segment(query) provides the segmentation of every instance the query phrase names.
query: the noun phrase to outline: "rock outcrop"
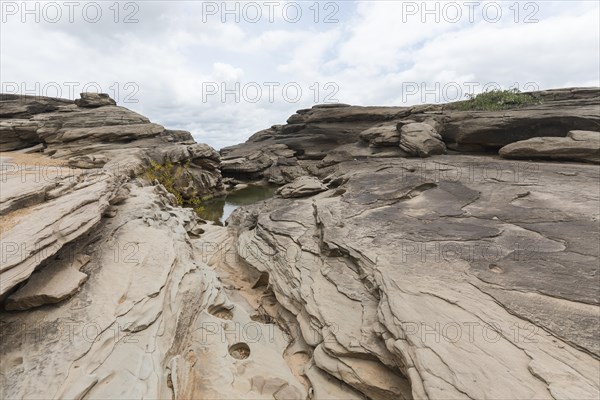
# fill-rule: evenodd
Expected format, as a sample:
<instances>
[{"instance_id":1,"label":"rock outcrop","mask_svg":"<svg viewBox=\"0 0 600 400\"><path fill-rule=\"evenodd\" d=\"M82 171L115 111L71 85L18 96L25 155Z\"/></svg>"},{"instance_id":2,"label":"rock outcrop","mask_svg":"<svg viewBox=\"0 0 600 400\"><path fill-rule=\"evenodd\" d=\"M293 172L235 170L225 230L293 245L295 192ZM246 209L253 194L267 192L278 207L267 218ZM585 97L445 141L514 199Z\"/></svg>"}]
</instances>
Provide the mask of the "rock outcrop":
<instances>
[{"instance_id":1,"label":"rock outcrop","mask_svg":"<svg viewBox=\"0 0 600 400\"><path fill-rule=\"evenodd\" d=\"M434 398L534 398L538 399L597 398L600 388L600 357L598 314L600 297L597 282L600 235L598 197L599 171L594 166L539 164L457 155L433 157L426 168L420 160L352 161L339 164L337 171L325 180L329 190L305 199L278 199L235 211L228 227L237 238L238 254L257 270L267 275L278 302L298 320L297 340L306 344L303 351L311 355L313 366L371 399Z\"/></svg>"},{"instance_id":2,"label":"rock outcrop","mask_svg":"<svg viewBox=\"0 0 600 400\"><path fill-rule=\"evenodd\" d=\"M499 153L501 157L512 159L540 159L580 161L600 164L600 131L570 131L566 138L560 137L540 137L512 143L500 149Z\"/></svg>"},{"instance_id":3,"label":"rock outcrop","mask_svg":"<svg viewBox=\"0 0 600 400\"><path fill-rule=\"evenodd\" d=\"M282 355L288 342L285 333L273 323L254 321L252 307L221 282L214 269L222 260L217 244L226 244L224 227L207 227L202 239L190 236L185 227L191 231L199 222L193 212L170 205L168 193L160 186L152 187L130 182L128 199L114 207L114 216L103 219L93 232L59 251L56 255L62 259L77 254L88 254L92 260L83 268L89 279L77 294L57 305L23 312L1 312L2 339L0 343L0 398L130 398L193 399L247 398L305 399L307 394L305 386L291 371Z\"/></svg>"},{"instance_id":4,"label":"rock outcrop","mask_svg":"<svg viewBox=\"0 0 600 400\"><path fill-rule=\"evenodd\" d=\"M87 279L88 275L80 271L90 260L90 256L85 255L79 256L74 259L56 260L53 264L44 266L39 272L32 275L27 284L8 297L5 306L6 310L25 310L41 306L41 305L58 303L70 297L77 292Z\"/></svg>"},{"instance_id":5,"label":"rock outcrop","mask_svg":"<svg viewBox=\"0 0 600 400\"><path fill-rule=\"evenodd\" d=\"M95 108L103 106L112 105L116 105L116 102L110 98L108 94L102 93L82 93L80 99L75 100L75 104L80 107L89 108Z\"/></svg>"},{"instance_id":6,"label":"rock outcrop","mask_svg":"<svg viewBox=\"0 0 600 400\"><path fill-rule=\"evenodd\" d=\"M314 177L303 176L284 186L280 188L277 192L279 194L284 198L295 198L304 197L316 194L327 190L327 187L318 179Z\"/></svg>"},{"instance_id":7,"label":"rock outcrop","mask_svg":"<svg viewBox=\"0 0 600 400\"><path fill-rule=\"evenodd\" d=\"M490 149L497 149L508 144L537 137L565 137L570 130L597 130L600 125L599 115L600 89L596 88L575 88L553 90L531 93L539 99L542 103L521 108L501 111L451 111L443 113L446 117L440 132L447 143L466 148L473 146Z\"/></svg>"},{"instance_id":8,"label":"rock outcrop","mask_svg":"<svg viewBox=\"0 0 600 400\"><path fill-rule=\"evenodd\" d=\"M536 105L501 111L458 111L460 104L395 107L319 106L293 114L286 123L258 132L247 143L217 151L194 141L188 132L169 130L132 111L119 107L106 95L84 94L79 101L4 95L0 104L0 257L0 398L133 399L376 399L597 399L600 394L600 289L598 284L600 251L600 170L589 162L598 162L599 88L538 91ZM235 209L224 228L202 220L193 210L180 205L201 206L198 198L222 193L224 183L239 189L258 179L283 184L272 198Z\"/></svg>"},{"instance_id":9,"label":"rock outcrop","mask_svg":"<svg viewBox=\"0 0 600 400\"><path fill-rule=\"evenodd\" d=\"M56 99L13 99L1 105L3 129L10 133L10 140L2 141L0 210L1 240L0 301L5 311L0 311L0 398L175 398L246 398L305 399L309 391L302 377L286 362L285 351L290 342L289 335L238 294L239 273L232 273L230 279L217 275L215 268L237 270L238 265L221 257L220 251L231 254L231 241L224 228L207 225L190 209L180 208L176 194L184 198L187 192L216 194L222 190L219 153L208 146L195 143L188 132L169 131L128 110L110 104L105 96L84 96L79 105ZM159 181L149 182L148 170L167 176L171 193ZM13 151L34 145L36 153ZM28 125L26 134L18 127Z\"/></svg>"},{"instance_id":10,"label":"rock outcrop","mask_svg":"<svg viewBox=\"0 0 600 400\"><path fill-rule=\"evenodd\" d=\"M154 165L165 165L179 171L172 185L181 195L183 201L190 197L220 193L223 189L219 168L220 160L218 153L207 145L195 143L188 132L170 131L140 115L125 108L113 105L115 101L104 95L82 94L82 99L76 103L72 101L39 97L3 95L0 110L1 137L0 152L19 150L34 145L40 152L26 156L12 152L2 154L2 190L0 194L0 214L6 226L2 233L2 263L0 267L0 298L29 277L40 264L54 256L66 245L87 234L96 226L112 204L124 200L123 186L131 177L144 176L144 171Z\"/></svg>"},{"instance_id":11,"label":"rock outcrop","mask_svg":"<svg viewBox=\"0 0 600 400\"><path fill-rule=\"evenodd\" d=\"M399 145L401 149L411 156L428 157L432 155L446 154L446 147L440 135L436 132L434 127L426 123L408 123L402 125L400 129L400 140Z\"/></svg>"},{"instance_id":12,"label":"rock outcrop","mask_svg":"<svg viewBox=\"0 0 600 400\"><path fill-rule=\"evenodd\" d=\"M300 110L289 118L286 125L277 125L257 133L250 137L246 143L221 150L223 175L244 180L252 179L257 180L266 179L278 183L288 183L303 175L314 175L318 168L335 164L333 154L346 154L353 158L389 158L413 156L423 157L445 153L446 147L454 151L469 153L496 152L502 147L512 143L539 137L566 137L570 130L598 131L600 126L600 88L570 88L529 93L539 100L536 104L514 109L498 111L460 111L458 103L442 105L422 105L411 107L362 107L343 105L315 106L311 109ZM403 139L402 128L406 132Z\"/></svg>"}]
</instances>

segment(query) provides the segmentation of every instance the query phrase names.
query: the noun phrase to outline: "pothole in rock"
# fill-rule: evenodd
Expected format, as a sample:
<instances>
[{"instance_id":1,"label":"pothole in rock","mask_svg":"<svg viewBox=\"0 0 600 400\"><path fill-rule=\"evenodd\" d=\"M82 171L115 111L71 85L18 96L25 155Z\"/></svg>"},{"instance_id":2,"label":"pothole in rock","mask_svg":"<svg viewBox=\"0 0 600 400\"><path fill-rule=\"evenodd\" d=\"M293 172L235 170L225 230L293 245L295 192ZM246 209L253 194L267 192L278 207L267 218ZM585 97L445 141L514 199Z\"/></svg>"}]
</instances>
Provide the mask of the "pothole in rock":
<instances>
[{"instance_id":1,"label":"pothole in rock","mask_svg":"<svg viewBox=\"0 0 600 400\"><path fill-rule=\"evenodd\" d=\"M237 343L229 347L229 353L233 358L241 360L242 359L247 359L250 355L250 350L249 346L245 343Z\"/></svg>"},{"instance_id":2,"label":"pothole in rock","mask_svg":"<svg viewBox=\"0 0 600 400\"><path fill-rule=\"evenodd\" d=\"M227 308L223 306L219 306L211 309L209 309L209 313L214 316L221 319L228 320L232 320L233 318L233 314L232 310Z\"/></svg>"}]
</instances>

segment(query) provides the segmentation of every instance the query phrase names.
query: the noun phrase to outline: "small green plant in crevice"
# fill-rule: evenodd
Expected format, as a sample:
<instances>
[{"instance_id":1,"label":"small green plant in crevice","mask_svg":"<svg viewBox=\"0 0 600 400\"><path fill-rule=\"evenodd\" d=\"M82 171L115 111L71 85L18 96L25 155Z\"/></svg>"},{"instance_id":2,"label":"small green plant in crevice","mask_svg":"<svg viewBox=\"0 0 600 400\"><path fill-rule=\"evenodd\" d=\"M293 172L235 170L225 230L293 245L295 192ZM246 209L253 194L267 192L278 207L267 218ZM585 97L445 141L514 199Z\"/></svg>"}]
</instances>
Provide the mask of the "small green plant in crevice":
<instances>
[{"instance_id":1,"label":"small green plant in crevice","mask_svg":"<svg viewBox=\"0 0 600 400\"><path fill-rule=\"evenodd\" d=\"M183 193L178 184L186 172L189 165L189 160L182 164L175 164L169 160L165 160L162 164L151 160L149 166L144 173L144 177L152 182L156 180L170 193L173 194L179 206L193 208L196 213L200 214L204 212L203 202L211 198L210 196L204 197L200 197L197 191L194 189L190 196Z\"/></svg>"},{"instance_id":2,"label":"small green plant in crevice","mask_svg":"<svg viewBox=\"0 0 600 400\"><path fill-rule=\"evenodd\" d=\"M184 206L189 206L194 209L194 210L197 214L201 215L205 212L205 208L203 204L203 202L209 199L211 197L198 197L196 193L195 191L193 197L185 202Z\"/></svg>"},{"instance_id":3,"label":"small green plant in crevice","mask_svg":"<svg viewBox=\"0 0 600 400\"><path fill-rule=\"evenodd\" d=\"M502 90L493 89L479 94L466 94L468 100L456 103L451 106L453 109L465 111L493 111L511 109L517 108L529 105L541 104L541 100L529 94L521 93L518 89Z\"/></svg>"}]
</instances>

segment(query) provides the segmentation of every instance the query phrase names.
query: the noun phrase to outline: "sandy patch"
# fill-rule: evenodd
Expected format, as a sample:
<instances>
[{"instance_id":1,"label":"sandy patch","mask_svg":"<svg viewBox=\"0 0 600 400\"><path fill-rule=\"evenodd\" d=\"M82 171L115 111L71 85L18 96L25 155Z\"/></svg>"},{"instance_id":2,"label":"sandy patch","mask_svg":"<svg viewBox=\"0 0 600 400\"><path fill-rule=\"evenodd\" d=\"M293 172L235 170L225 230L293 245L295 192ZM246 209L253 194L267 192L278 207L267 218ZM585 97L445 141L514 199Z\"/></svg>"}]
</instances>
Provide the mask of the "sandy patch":
<instances>
[{"instance_id":1,"label":"sandy patch","mask_svg":"<svg viewBox=\"0 0 600 400\"><path fill-rule=\"evenodd\" d=\"M0 239L13 228L27 215L33 211L39 204L19 209L11 212L5 215L0 215Z\"/></svg>"},{"instance_id":2,"label":"sandy patch","mask_svg":"<svg viewBox=\"0 0 600 400\"><path fill-rule=\"evenodd\" d=\"M3 160L1 161L4 163L9 163L21 165L34 166L67 166L67 160L53 159L40 153L33 153L29 154L14 152L0 152L0 156Z\"/></svg>"}]
</instances>

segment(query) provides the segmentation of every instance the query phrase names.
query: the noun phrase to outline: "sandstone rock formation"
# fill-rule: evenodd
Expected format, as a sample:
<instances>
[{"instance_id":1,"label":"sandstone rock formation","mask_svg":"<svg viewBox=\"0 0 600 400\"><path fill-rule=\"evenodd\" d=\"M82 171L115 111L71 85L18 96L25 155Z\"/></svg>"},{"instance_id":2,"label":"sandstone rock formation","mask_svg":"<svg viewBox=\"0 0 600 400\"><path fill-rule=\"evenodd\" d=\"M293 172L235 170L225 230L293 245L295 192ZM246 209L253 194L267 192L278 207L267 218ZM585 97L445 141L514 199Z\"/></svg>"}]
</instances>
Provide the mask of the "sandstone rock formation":
<instances>
[{"instance_id":1,"label":"sandstone rock formation","mask_svg":"<svg viewBox=\"0 0 600 400\"><path fill-rule=\"evenodd\" d=\"M305 176L298 178L291 183L283 186L276 192L284 198L293 198L304 197L316 194L321 192L327 190L327 187L318 179L314 177Z\"/></svg>"},{"instance_id":2,"label":"sandstone rock formation","mask_svg":"<svg viewBox=\"0 0 600 400\"><path fill-rule=\"evenodd\" d=\"M180 168L182 172L172 185L181 193L183 198L221 192L222 188L218 152L206 145L195 143L188 132L169 131L132 111L113 105L114 101L106 96L82 93L82 100L76 103L90 108L83 108L70 101L39 97L3 95L0 110L1 136L0 151L7 152L35 146L42 151L39 156L17 157L12 153L6 153L2 160L2 190L0 194L0 216L13 226L2 231L3 257L0 267L0 298L17 285L26 280L42 262L51 258L67 244L90 232L100 221L111 205L123 200L123 184L132 176L141 175L151 162L160 164L168 160L169 168Z\"/></svg>"},{"instance_id":3,"label":"sandstone rock formation","mask_svg":"<svg viewBox=\"0 0 600 400\"><path fill-rule=\"evenodd\" d=\"M80 99L75 100L75 104L80 107L89 108L94 108L109 105L116 105L116 102L110 98L108 94L102 93L82 93Z\"/></svg>"},{"instance_id":4,"label":"sandstone rock formation","mask_svg":"<svg viewBox=\"0 0 600 400\"><path fill-rule=\"evenodd\" d=\"M78 291L83 284L87 280L88 275L80 271L92 258L87 255L82 255L73 259L57 260L51 265L44 266L39 272L32 275L25 286L19 289L13 294L7 298L5 306L6 310L24 310L37 307L46 304L58 303L68 298Z\"/></svg>"},{"instance_id":5,"label":"sandstone rock formation","mask_svg":"<svg viewBox=\"0 0 600 400\"><path fill-rule=\"evenodd\" d=\"M500 111L459 111L455 104L437 105L422 105L411 107L362 107L343 105L316 106L311 109L300 110L289 118L286 125L277 125L252 135L246 143L221 150L224 176L259 180L265 178L277 183L288 183L303 175L314 175L319 167L334 165L328 155L342 152L353 158L390 158L445 153L445 147L462 152L478 153L491 151L496 152L504 145L537 137L566 137L570 130L598 131L600 126L600 88L569 88L530 93L539 99L539 103L520 108ZM422 123L432 127L428 135L419 135L412 131L407 131L403 142L399 128L412 123ZM314 160L325 161L321 165Z\"/></svg>"},{"instance_id":6,"label":"sandstone rock formation","mask_svg":"<svg viewBox=\"0 0 600 400\"><path fill-rule=\"evenodd\" d=\"M540 137L512 143L500 149L499 153L501 157L517 159L521 158L530 159L542 159L561 160L582 161L600 164L600 131L570 131L566 138L558 137Z\"/></svg>"},{"instance_id":7,"label":"sandstone rock formation","mask_svg":"<svg viewBox=\"0 0 600 400\"><path fill-rule=\"evenodd\" d=\"M600 236L597 223L600 219L598 190L600 174L595 166L538 164L453 155L436 157L427 168L419 160L354 161L338 164L338 171L325 179L330 190L305 199L276 199L234 212L229 227L237 238L238 254L257 270L269 275L269 284L282 307L294 315L300 327L297 338L316 367L372 399L425 398L534 398L538 399L597 398L600 388L600 357L598 315L600 296L597 282Z\"/></svg>"},{"instance_id":8,"label":"sandstone rock formation","mask_svg":"<svg viewBox=\"0 0 600 400\"><path fill-rule=\"evenodd\" d=\"M446 153L446 147L440 135L436 132L434 127L426 123L408 123L402 125L400 129L400 138L399 147L409 155L413 156L426 157Z\"/></svg>"},{"instance_id":9,"label":"sandstone rock formation","mask_svg":"<svg viewBox=\"0 0 600 400\"><path fill-rule=\"evenodd\" d=\"M249 301L240 297L234 287L215 272L216 266L229 267L218 252L222 248L226 254L231 241L222 227L205 226L192 210L178 207L175 196L157 182L149 182L144 171L160 161L179 171L172 183L183 197L188 189L198 193L218 193L222 190L219 154L208 146L194 143L189 132L169 131L124 108L104 104L107 98L83 95L85 110L68 101L40 98L13 98L1 104L3 128L13 136L2 142L0 208L1 244L0 301L6 311L0 312L0 398L247 398L304 399L308 390L302 379L287 363L283 355L290 337L269 319L262 319ZM39 154L28 154L14 150L34 145ZM25 124L31 128L26 133L19 129Z\"/></svg>"},{"instance_id":10,"label":"sandstone rock formation","mask_svg":"<svg viewBox=\"0 0 600 400\"><path fill-rule=\"evenodd\" d=\"M168 130L102 96L85 93L79 101L2 95L0 105L0 306L0 398L131 399L445 399L597 399L600 394L600 288L598 284L600 251L600 172L594 164L598 156L599 88L536 92L542 104L497 112L456 111L457 104L396 107L317 106L291 116L287 123L259 132L243 144L217 152L209 146L195 143L188 132ZM222 193L221 169L228 185L240 188L258 179L284 184L273 198L236 209L224 228L202 220L192 209L179 206L184 200Z\"/></svg>"}]
</instances>

